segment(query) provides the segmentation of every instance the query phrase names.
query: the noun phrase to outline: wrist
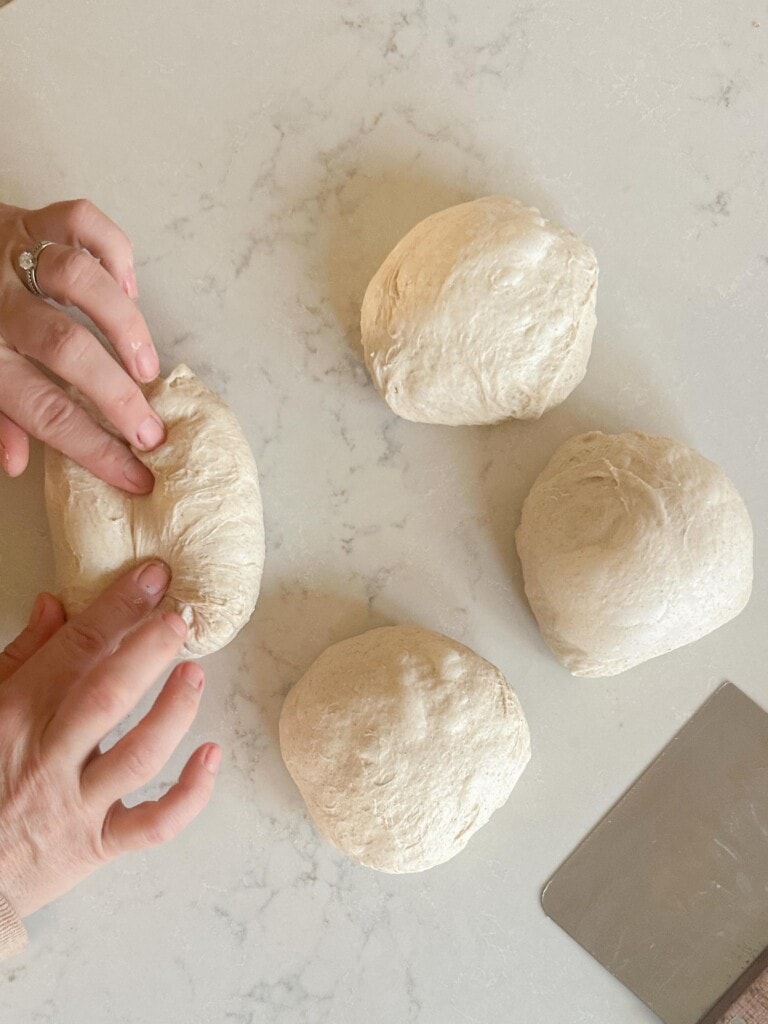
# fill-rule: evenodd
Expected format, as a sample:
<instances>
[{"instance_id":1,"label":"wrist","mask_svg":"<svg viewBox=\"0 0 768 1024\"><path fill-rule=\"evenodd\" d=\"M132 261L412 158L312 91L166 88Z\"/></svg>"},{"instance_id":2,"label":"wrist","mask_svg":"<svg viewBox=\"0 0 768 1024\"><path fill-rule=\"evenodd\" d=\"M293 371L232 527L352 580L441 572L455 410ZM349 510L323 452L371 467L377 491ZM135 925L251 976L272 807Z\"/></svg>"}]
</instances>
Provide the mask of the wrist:
<instances>
[{"instance_id":1,"label":"wrist","mask_svg":"<svg viewBox=\"0 0 768 1024\"><path fill-rule=\"evenodd\" d=\"M29 866L33 861L31 856L25 856L26 851L19 841L19 837L0 827L0 905L5 904L20 919L26 917L32 910L29 905ZM27 870L23 870L26 862Z\"/></svg>"},{"instance_id":2,"label":"wrist","mask_svg":"<svg viewBox=\"0 0 768 1024\"><path fill-rule=\"evenodd\" d=\"M0 960L18 954L26 947L28 939L26 930L20 918L13 907L0 892Z\"/></svg>"}]
</instances>

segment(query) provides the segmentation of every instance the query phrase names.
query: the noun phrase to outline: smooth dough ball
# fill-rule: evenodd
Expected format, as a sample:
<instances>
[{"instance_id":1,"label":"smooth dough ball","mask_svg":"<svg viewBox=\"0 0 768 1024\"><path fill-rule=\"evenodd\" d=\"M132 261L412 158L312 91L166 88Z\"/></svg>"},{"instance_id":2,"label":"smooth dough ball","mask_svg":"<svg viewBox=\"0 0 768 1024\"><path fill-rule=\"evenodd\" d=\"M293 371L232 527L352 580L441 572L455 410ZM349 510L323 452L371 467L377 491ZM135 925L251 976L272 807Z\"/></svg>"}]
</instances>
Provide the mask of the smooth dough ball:
<instances>
[{"instance_id":1,"label":"smooth dough ball","mask_svg":"<svg viewBox=\"0 0 768 1024\"><path fill-rule=\"evenodd\" d=\"M504 804L531 756L529 730L518 699L498 669L461 644L435 632L412 626L378 628L330 647L314 663L287 696L280 719L280 744L283 758L320 832L343 852L367 866L391 873L417 872L438 865L461 851L471 836Z\"/></svg>"},{"instance_id":2,"label":"smooth dough ball","mask_svg":"<svg viewBox=\"0 0 768 1024\"><path fill-rule=\"evenodd\" d=\"M598 270L594 252L579 238L546 220L538 211L506 197L491 196L449 208L420 221L394 248L370 282L363 300L361 322L364 357L373 382L395 413L412 421L453 425L488 424L510 418L535 419L564 400L585 376L596 321L595 310Z\"/></svg>"},{"instance_id":3,"label":"smooth dough ball","mask_svg":"<svg viewBox=\"0 0 768 1024\"><path fill-rule=\"evenodd\" d=\"M573 437L559 448L526 497L516 538L528 599L545 639L563 665L576 676L610 676L701 638L739 614L750 597L753 572L753 537L750 519L741 497L720 468L689 448L670 439L634 432L612 435L595 432Z\"/></svg>"},{"instance_id":4,"label":"smooth dough ball","mask_svg":"<svg viewBox=\"0 0 768 1024\"><path fill-rule=\"evenodd\" d=\"M134 497L107 484L50 447L46 454L46 500L62 600L69 615L89 605L106 585L131 566L152 556L164 560L172 569L172 581L163 603L183 616L190 629L181 656L200 656L214 652L231 641L253 613L259 591L264 562L265 538L257 469L250 448L231 409L182 364L164 380L157 380L144 389L150 404L167 425L167 442L151 453L133 451L156 477L152 494Z\"/></svg>"}]
</instances>

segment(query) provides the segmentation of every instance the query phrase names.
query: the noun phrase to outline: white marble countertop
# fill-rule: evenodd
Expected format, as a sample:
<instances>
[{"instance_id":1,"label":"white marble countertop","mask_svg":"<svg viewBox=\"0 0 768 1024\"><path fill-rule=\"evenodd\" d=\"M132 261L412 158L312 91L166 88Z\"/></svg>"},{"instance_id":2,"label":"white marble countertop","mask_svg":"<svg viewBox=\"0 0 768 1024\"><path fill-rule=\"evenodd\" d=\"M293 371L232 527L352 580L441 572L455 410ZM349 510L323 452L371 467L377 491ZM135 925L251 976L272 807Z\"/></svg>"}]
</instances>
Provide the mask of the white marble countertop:
<instances>
[{"instance_id":1,"label":"white marble countertop","mask_svg":"<svg viewBox=\"0 0 768 1024\"><path fill-rule=\"evenodd\" d=\"M31 949L0 972L0 1019L11 1024L199 1024L539 1024L650 1024L656 1018L542 914L538 895L549 874L707 695L727 676L768 707L766 397L768 390L768 133L768 9L763 1L567 0L256 2L17 0L0 11L0 198L23 206L87 195L127 228L136 246L142 302L167 370L183 359L224 394L238 414L260 464L268 538L267 564L258 611L234 644L206 661L209 682L199 720L161 780L167 784L196 743L215 738L225 749L225 762L211 807L175 844L114 864L29 921ZM381 623L409 620L450 633L501 667L521 697L533 734L533 759L510 801L451 863L421 875L392 877L358 867L320 841L280 760L275 729L283 695L326 644ZM737 620L696 644L610 680L574 680L552 660L524 602L512 536L524 494L558 442L581 429L629 427L671 434L722 464L742 492L756 527L756 587L749 607ZM597 341L587 378L570 400L539 422L466 429L419 426L392 416L367 379L357 351L359 305L366 282L395 241L418 219L458 200L495 192L521 197L587 238L601 263ZM53 584L38 451L22 481L0 481L0 640L16 632L37 590Z\"/></svg>"}]
</instances>

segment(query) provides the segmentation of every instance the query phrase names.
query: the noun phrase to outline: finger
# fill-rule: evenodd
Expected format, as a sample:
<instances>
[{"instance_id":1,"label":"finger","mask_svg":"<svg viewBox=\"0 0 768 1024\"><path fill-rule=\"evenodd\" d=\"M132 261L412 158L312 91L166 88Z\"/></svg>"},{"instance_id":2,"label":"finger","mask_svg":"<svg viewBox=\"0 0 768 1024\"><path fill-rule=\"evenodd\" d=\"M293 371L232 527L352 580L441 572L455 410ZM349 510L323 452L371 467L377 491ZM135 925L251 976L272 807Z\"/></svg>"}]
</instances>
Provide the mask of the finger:
<instances>
[{"instance_id":1,"label":"finger","mask_svg":"<svg viewBox=\"0 0 768 1024\"><path fill-rule=\"evenodd\" d=\"M79 248L85 248L101 261L109 273L132 300L138 297L131 243L123 231L97 207L88 200L80 199L55 203L41 209L26 212L24 222L30 236L37 240L49 240Z\"/></svg>"},{"instance_id":2,"label":"finger","mask_svg":"<svg viewBox=\"0 0 768 1024\"><path fill-rule=\"evenodd\" d=\"M0 468L12 478L21 475L27 467L29 458L29 441L27 433L12 420L0 412Z\"/></svg>"},{"instance_id":3,"label":"finger","mask_svg":"<svg viewBox=\"0 0 768 1024\"><path fill-rule=\"evenodd\" d=\"M70 763L84 760L104 737L125 718L178 653L185 639L187 630L183 619L173 612L165 611L153 615L133 632L112 655L96 666L69 689L46 728L44 742L51 755Z\"/></svg>"},{"instance_id":4,"label":"finger","mask_svg":"<svg viewBox=\"0 0 768 1024\"><path fill-rule=\"evenodd\" d=\"M190 727L198 710L204 682L203 671L193 662L185 662L174 669L149 713L129 732L105 753L97 757L85 768L82 778L82 789L85 796L108 806L124 795L148 783L164 766Z\"/></svg>"},{"instance_id":5,"label":"finger","mask_svg":"<svg viewBox=\"0 0 768 1024\"><path fill-rule=\"evenodd\" d=\"M48 593L40 593L36 599L26 627L4 650L0 655L0 683L4 682L44 646L66 621L65 613L58 599Z\"/></svg>"},{"instance_id":6,"label":"finger","mask_svg":"<svg viewBox=\"0 0 768 1024\"><path fill-rule=\"evenodd\" d=\"M215 744L208 743L197 749L185 766L177 783L156 802L148 801L127 809L121 802L112 806L105 822L103 833L104 849L108 856L116 856L124 852L140 850L172 840L204 809L211 795L221 759L221 749Z\"/></svg>"},{"instance_id":7,"label":"finger","mask_svg":"<svg viewBox=\"0 0 768 1024\"><path fill-rule=\"evenodd\" d=\"M152 474L126 447L122 442L96 423L77 402L53 383L24 357L5 346L0 346L0 379L3 383L1 402L3 413L25 431L60 451L104 481L130 493L145 494L150 492L154 484Z\"/></svg>"},{"instance_id":8,"label":"finger","mask_svg":"<svg viewBox=\"0 0 768 1024\"><path fill-rule=\"evenodd\" d=\"M11 315L3 319L2 328L7 342L20 353L34 358L86 395L131 444L142 450L152 450L164 440L165 430L161 419L153 410L139 387L86 327L72 319L62 311L42 303L30 294L20 295ZM109 289L121 294L114 283L90 256L83 253L81 257L97 268L107 281ZM121 297L135 312L135 308L125 297Z\"/></svg>"},{"instance_id":9,"label":"finger","mask_svg":"<svg viewBox=\"0 0 768 1024\"><path fill-rule=\"evenodd\" d=\"M59 705L63 693L112 653L129 633L136 629L159 604L167 588L170 576L168 568L162 562L150 561L133 568L113 583L85 610L71 618L49 643L34 658L35 675L52 681L54 702Z\"/></svg>"},{"instance_id":10,"label":"finger","mask_svg":"<svg viewBox=\"0 0 768 1024\"><path fill-rule=\"evenodd\" d=\"M135 303L131 301L99 261L82 249L54 244L45 248L39 256L37 274L37 279L42 290L60 304L77 307L91 319L112 344L129 373L137 380L146 382L154 379L159 371L159 361L147 324ZM34 308L41 309L38 301Z\"/></svg>"}]
</instances>

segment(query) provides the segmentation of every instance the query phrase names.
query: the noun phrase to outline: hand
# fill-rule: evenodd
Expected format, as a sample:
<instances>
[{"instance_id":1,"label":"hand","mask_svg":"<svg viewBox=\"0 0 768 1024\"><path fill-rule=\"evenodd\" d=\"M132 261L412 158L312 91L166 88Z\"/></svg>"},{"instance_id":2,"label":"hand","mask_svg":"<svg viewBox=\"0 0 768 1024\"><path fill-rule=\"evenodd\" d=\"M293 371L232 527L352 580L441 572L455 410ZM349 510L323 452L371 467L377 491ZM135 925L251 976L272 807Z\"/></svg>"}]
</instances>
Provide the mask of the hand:
<instances>
[{"instance_id":1,"label":"hand","mask_svg":"<svg viewBox=\"0 0 768 1024\"><path fill-rule=\"evenodd\" d=\"M203 685L203 671L193 662L182 663L173 670L150 712L105 753L99 751L98 742L126 716L180 649L187 631L179 615L157 609L168 584L169 573L163 564L149 561L117 580L88 610L66 622L60 603L50 595L40 594L26 630L0 655L0 890L20 916L26 916L70 889L95 869L127 851L138 850L173 839L204 807L211 794L222 750L214 744L204 744L192 754L175 785L157 801L126 808L120 797L150 781L163 766L195 718Z\"/></svg>"},{"instance_id":2,"label":"hand","mask_svg":"<svg viewBox=\"0 0 768 1024\"><path fill-rule=\"evenodd\" d=\"M153 476L119 439L96 423L75 400L49 380L31 360L43 365L86 395L125 439L140 450L154 450L164 439L164 427L135 382L147 382L158 376L159 362L147 325L134 301L138 295L130 242L123 232L91 203L79 199L29 211L0 203L0 465L11 477L21 474L28 463L28 434L52 445L104 480L132 493L148 493L153 487ZM40 253L36 276L41 290L61 305L78 307L104 333L122 362L122 367L84 326L28 290L17 257L40 241L53 241Z\"/></svg>"}]
</instances>

